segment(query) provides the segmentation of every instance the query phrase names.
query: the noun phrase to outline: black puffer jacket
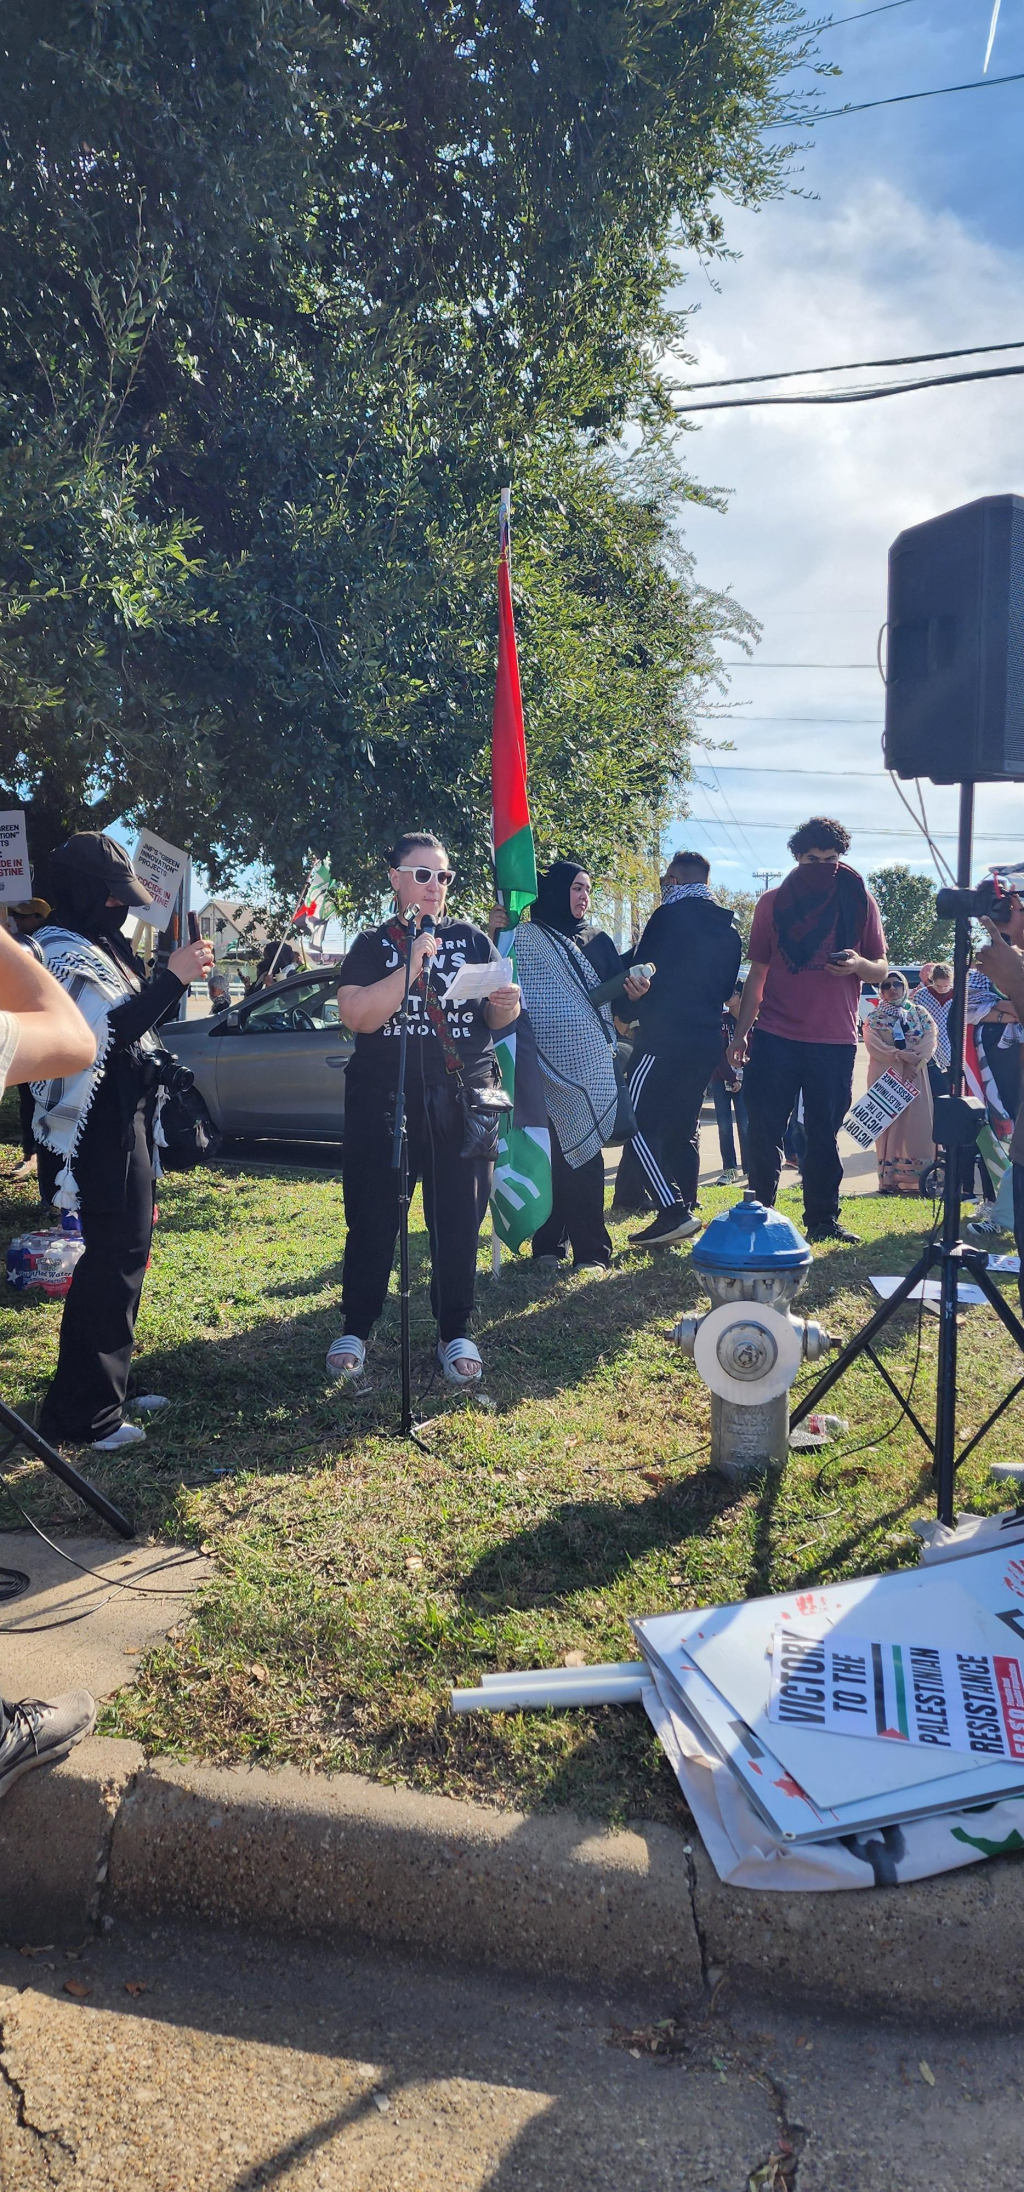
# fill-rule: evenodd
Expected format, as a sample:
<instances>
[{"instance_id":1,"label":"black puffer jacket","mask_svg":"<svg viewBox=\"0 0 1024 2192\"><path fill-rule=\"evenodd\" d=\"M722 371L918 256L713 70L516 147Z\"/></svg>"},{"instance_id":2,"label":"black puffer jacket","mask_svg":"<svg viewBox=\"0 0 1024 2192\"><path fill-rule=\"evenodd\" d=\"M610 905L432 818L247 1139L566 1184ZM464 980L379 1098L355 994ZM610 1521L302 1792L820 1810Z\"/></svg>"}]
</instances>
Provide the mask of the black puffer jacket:
<instances>
[{"instance_id":1,"label":"black puffer jacket","mask_svg":"<svg viewBox=\"0 0 1024 2192\"><path fill-rule=\"evenodd\" d=\"M662 1055L684 1051L693 1031L720 1028L723 1008L734 988L741 960L741 940L731 910L711 900L694 897L656 908L630 958L632 965L652 961L657 969L649 991L636 1005L642 1048Z\"/></svg>"}]
</instances>

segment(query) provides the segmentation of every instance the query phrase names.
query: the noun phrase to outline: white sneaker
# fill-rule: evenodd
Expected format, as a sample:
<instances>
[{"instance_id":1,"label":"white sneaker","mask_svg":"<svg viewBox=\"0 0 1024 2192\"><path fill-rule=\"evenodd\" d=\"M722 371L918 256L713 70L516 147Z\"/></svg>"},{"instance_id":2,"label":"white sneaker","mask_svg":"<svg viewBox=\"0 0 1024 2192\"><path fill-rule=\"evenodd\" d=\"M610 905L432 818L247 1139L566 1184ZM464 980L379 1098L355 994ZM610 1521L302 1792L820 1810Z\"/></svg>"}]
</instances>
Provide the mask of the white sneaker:
<instances>
[{"instance_id":1,"label":"white sneaker","mask_svg":"<svg viewBox=\"0 0 1024 2192\"><path fill-rule=\"evenodd\" d=\"M143 1428L126 1421L120 1424L115 1431L105 1438L92 1442L92 1451L114 1451L146 1441L147 1434Z\"/></svg>"},{"instance_id":2,"label":"white sneaker","mask_svg":"<svg viewBox=\"0 0 1024 2192\"><path fill-rule=\"evenodd\" d=\"M718 1186L725 1186L738 1184L745 1176L738 1168L725 1168L718 1176L714 1184Z\"/></svg>"}]
</instances>

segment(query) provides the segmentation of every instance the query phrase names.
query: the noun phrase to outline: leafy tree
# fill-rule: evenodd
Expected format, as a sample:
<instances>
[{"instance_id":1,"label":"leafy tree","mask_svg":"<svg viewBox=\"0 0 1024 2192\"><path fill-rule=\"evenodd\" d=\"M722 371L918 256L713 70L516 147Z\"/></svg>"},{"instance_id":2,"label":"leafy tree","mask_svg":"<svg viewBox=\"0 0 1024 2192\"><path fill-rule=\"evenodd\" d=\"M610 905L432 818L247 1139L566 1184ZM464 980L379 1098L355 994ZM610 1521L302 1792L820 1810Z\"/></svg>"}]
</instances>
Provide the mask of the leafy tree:
<instances>
[{"instance_id":1,"label":"leafy tree","mask_svg":"<svg viewBox=\"0 0 1024 2192\"><path fill-rule=\"evenodd\" d=\"M869 877L870 887L879 904L890 960L896 963L909 963L939 959L952 950L953 924L939 920L936 914L936 887L930 878L911 870L904 864L896 863L873 872Z\"/></svg>"},{"instance_id":2,"label":"leafy tree","mask_svg":"<svg viewBox=\"0 0 1024 2192\"><path fill-rule=\"evenodd\" d=\"M503 477L516 482L517 574L538 825L544 845L570 803L589 860L599 862L615 829L634 844L679 767L691 703L714 668L716 639L743 636L735 608L706 598L672 552L678 502L694 492L666 448L673 404L656 359L679 325L664 308L672 234L709 254L721 248L720 198L756 201L777 187L788 149L763 143L803 44L800 11L776 0L374 0L7 0L0 88L0 798L26 804L36 852L74 826L145 817L204 857L215 876L260 856L290 885L314 845L365 899L379 846L397 820L415 814L445 830L461 866L479 875L485 859L485 762L493 662L493 507ZM641 451L627 463L616 440L633 421Z\"/></svg>"},{"instance_id":3,"label":"leafy tree","mask_svg":"<svg viewBox=\"0 0 1024 2192\"><path fill-rule=\"evenodd\" d=\"M745 957L749 952L750 933L757 900L755 893L720 888L715 886L715 895L721 903L728 905L732 908L743 942L743 949Z\"/></svg>"}]
</instances>

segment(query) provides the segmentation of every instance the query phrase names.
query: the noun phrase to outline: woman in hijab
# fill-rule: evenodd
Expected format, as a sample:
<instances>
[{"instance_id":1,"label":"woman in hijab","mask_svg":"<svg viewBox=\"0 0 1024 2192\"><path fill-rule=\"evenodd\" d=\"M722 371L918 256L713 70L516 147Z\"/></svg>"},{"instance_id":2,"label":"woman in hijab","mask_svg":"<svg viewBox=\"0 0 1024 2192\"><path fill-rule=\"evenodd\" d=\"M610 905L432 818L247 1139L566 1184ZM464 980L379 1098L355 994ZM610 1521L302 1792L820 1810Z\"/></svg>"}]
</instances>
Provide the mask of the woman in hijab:
<instances>
[{"instance_id":1,"label":"woman in hijab","mask_svg":"<svg viewBox=\"0 0 1024 2192\"><path fill-rule=\"evenodd\" d=\"M914 1100L877 1140L876 1151L880 1194L918 1193L921 1176L935 1160L932 1094L927 1068L937 1046L936 1019L922 1006L910 1001L907 981L893 968L880 982L880 1002L867 1016L863 1027L869 1060L868 1085L889 1072L913 1090Z\"/></svg>"},{"instance_id":2,"label":"woman in hijab","mask_svg":"<svg viewBox=\"0 0 1024 2192\"><path fill-rule=\"evenodd\" d=\"M78 1209L85 1243L63 1309L57 1371L43 1402L38 1428L52 1443L91 1444L106 1452L144 1440L145 1430L123 1419L136 1316L149 1252L153 1219L154 1128L159 1086L159 1044L152 1031L192 982L206 975L214 957L211 944L197 940L171 953L166 969L147 981L122 932L127 911L153 902L121 844L99 833L82 831L55 851L50 862L51 917L34 939L48 969L69 993L97 1039L95 1063L74 1077L33 1084L41 1193L64 1209Z\"/></svg>"},{"instance_id":3,"label":"woman in hijab","mask_svg":"<svg viewBox=\"0 0 1024 2192\"><path fill-rule=\"evenodd\" d=\"M516 931L516 966L524 1004L533 1027L544 1086L551 1137L553 1202L551 1215L533 1237L533 1258L548 1268L555 1267L571 1244L575 1268L595 1272L608 1269L613 1245L604 1222L604 1145L614 1129L618 1097L614 1060L615 1034L607 999L609 989L635 997L647 990L648 981L631 977L610 936L586 928L591 896L591 877L578 861L558 860L538 880L538 892L528 920Z\"/></svg>"}]
</instances>

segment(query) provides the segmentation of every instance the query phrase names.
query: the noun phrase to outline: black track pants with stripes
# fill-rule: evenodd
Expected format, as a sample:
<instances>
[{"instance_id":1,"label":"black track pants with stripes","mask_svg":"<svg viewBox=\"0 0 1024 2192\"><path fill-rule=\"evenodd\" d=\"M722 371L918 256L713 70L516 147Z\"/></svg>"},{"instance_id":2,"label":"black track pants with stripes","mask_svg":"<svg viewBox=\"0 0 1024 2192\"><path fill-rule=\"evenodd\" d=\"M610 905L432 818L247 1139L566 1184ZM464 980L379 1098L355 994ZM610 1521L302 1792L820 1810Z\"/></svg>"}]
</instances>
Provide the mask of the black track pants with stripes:
<instances>
[{"instance_id":1,"label":"black track pants with stripes","mask_svg":"<svg viewBox=\"0 0 1024 2192\"><path fill-rule=\"evenodd\" d=\"M660 1209L681 1203L691 1210L697 1202L699 1167L699 1122L705 1091L722 1052L721 1025L693 1030L684 1047L667 1054L643 1052L632 1062L628 1086L638 1123L631 1145L647 1185Z\"/></svg>"}]
</instances>

